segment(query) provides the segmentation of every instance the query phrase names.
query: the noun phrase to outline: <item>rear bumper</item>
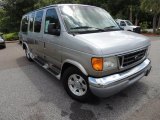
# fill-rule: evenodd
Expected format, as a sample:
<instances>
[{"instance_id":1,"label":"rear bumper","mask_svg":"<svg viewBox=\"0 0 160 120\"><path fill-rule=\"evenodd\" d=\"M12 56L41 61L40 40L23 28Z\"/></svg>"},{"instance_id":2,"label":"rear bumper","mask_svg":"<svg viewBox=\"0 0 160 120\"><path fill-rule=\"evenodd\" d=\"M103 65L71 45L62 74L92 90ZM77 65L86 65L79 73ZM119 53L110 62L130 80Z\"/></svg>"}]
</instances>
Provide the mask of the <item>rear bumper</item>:
<instances>
[{"instance_id":1,"label":"rear bumper","mask_svg":"<svg viewBox=\"0 0 160 120\"><path fill-rule=\"evenodd\" d=\"M151 61L148 59L147 58L144 62L137 66L127 71L117 74L116 74L101 78L96 78L90 77L88 78L89 82L89 86L92 93L97 96L100 97L107 97L115 94L119 92L125 88L131 85L139 80L144 76L147 76L149 73L151 69Z\"/></svg>"}]
</instances>

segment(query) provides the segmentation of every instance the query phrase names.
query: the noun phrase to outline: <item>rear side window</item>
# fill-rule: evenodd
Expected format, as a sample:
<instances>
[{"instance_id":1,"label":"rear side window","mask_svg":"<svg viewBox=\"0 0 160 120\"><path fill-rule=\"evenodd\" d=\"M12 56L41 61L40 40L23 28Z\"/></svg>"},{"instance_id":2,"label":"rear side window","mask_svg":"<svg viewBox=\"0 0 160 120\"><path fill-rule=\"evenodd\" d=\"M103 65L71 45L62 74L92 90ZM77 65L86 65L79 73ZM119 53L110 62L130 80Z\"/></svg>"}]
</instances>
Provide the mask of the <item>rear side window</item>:
<instances>
[{"instance_id":1,"label":"rear side window","mask_svg":"<svg viewBox=\"0 0 160 120\"><path fill-rule=\"evenodd\" d=\"M22 32L26 33L28 30L28 16L26 16L22 18L22 24L21 28Z\"/></svg>"},{"instance_id":2,"label":"rear side window","mask_svg":"<svg viewBox=\"0 0 160 120\"><path fill-rule=\"evenodd\" d=\"M29 31L32 32L33 32L33 29L34 25L33 27L35 13L32 13L30 16L30 22Z\"/></svg>"},{"instance_id":3,"label":"rear side window","mask_svg":"<svg viewBox=\"0 0 160 120\"><path fill-rule=\"evenodd\" d=\"M42 24L41 26L43 15L43 11L38 11L36 14L34 26L34 32L38 32L38 34L41 30L41 28Z\"/></svg>"},{"instance_id":4,"label":"rear side window","mask_svg":"<svg viewBox=\"0 0 160 120\"><path fill-rule=\"evenodd\" d=\"M45 28L44 32L47 34L49 34L48 31L48 25L51 24L55 24L55 29L60 29L60 25L57 13L55 9L53 7L52 9L48 9L46 13L45 24Z\"/></svg>"}]
</instances>

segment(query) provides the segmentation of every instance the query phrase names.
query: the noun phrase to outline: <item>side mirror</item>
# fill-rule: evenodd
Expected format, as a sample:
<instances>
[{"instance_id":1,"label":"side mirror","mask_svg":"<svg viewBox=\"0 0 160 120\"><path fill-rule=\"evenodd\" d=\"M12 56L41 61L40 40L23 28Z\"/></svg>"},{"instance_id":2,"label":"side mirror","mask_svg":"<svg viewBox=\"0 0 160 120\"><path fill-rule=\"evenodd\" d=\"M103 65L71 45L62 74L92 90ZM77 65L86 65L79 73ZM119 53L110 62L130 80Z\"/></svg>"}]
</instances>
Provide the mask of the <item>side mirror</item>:
<instances>
[{"instance_id":1,"label":"side mirror","mask_svg":"<svg viewBox=\"0 0 160 120\"><path fill-rule=\"evenodd\" d=\"M60 36L60 29L58 28L57 30L56 25L55 23L50 23L48 26L48 33L52 35Z\"/></svg>"},{"instance_id":2,"label":"side mirror","mask_svg":"<svg viewBox=\"0 0 160 120\"><path fill-rule=\"evenodd\" d=\"M125 29L121 26L120 25L118 22L116 22L120 29L123 30Z\"/></svg>"},{"instance_id":3,"label":"side mirror","mask_svg":"<svg viewBox=\"0 0 160 120\"><path fill-rule=\"evenodd\" d=\"M120 29L123 30L124 30L124 28L120 26Z\"/></svg>"}]
</instances>

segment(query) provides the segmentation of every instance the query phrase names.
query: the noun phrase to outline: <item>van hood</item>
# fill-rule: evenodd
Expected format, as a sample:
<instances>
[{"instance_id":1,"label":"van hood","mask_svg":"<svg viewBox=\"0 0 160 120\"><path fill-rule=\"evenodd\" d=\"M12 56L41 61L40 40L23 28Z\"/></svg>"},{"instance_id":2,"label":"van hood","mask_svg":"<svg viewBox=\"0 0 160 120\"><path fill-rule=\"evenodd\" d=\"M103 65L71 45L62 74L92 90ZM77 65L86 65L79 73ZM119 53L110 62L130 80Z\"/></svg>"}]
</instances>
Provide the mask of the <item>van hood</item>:
<instances>
[{"instance_id":1,"label":"van hood","mask_svg":"<svg viewBox=\"0 0 160 120\"><path fill-rule=\"evenodd\" d=\"M136 33L125 31L111 31L109 32L94 33L88 34L82 34L76 35L77 38L81 40L85 40L88 45L90 46L94 46L97 50L101 50L102 54L108 56L108 55L112 55L124 53L142 48L150 45L150 39L142 35Z\"/></svg>"}]
</instances>

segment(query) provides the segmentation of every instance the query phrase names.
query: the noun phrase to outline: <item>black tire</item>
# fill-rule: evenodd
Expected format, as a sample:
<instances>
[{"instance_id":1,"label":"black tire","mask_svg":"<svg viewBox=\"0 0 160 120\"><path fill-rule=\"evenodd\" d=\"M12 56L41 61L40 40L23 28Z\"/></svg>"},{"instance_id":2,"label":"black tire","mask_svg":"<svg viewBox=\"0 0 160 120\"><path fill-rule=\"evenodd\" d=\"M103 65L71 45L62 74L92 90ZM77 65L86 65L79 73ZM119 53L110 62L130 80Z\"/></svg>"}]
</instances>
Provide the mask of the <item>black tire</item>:
<instances>
[{"instance_id":1,"label":"black tire","mask_svg":"<svg viewBox=\"0 0 160 120\"><path fill-rule=\"evenodd\" d=\"M25 50L26 57L28 60L28 61L32 62L33 61L31 57L30 58L30 54L27 55L27 47Z\"/></svg>"},{"instance_id":2,"label":"black tire","mask_svg":"<svg viewBox=\"0 0 160 120\"><path fill-rule=\"evenodd\" d=\"M69 68L65 70L62 76L62 79L64 88L70 97L78 101L82 102L86 102L90 100L94 97L89 88L88 81L87 75L86 77L78 68L74 67L69 67ZM73 93L70 89L68 83L69 78L72 74L73 75L76 74L82 77L85 81L87 85L87 90L85 94L81 96L78 96Z\"/></svg>"}]
</instances>

